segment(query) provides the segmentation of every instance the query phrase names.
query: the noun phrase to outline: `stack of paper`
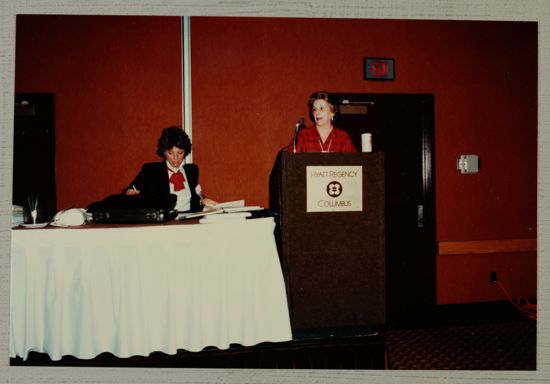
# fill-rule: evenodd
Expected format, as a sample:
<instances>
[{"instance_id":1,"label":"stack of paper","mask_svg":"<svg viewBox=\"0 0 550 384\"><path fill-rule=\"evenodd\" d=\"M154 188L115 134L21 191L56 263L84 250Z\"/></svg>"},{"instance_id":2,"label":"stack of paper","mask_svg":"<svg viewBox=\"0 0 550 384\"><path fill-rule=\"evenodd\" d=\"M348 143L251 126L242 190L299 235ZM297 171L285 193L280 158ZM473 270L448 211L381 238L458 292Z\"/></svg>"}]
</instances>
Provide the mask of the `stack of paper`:
<instances>
[{"instance_id":1,"label":"stack of paper","mask_svg":"<svg viewBox=\"0 0 550 384\"><path fill-rule=\"evenodd\" d=\"M242 207L233 207L223 208L223 211L227 213L242 212L247 212L264 209L260 206L244 206Z\"/></svg>"},{"instance_id":2,"label":"stack of paper","mask_svg":"<svg viewBox=\"0 0 550 384\"><path fill-rule=\"evenodd\" d=\"M236 201L231 201L227 202L219 203L214 206L216 208L231 208L244 207L244 200L234 200Z\"/></svg>"},{"instance_id":3,"label":"stack of paper","mask_svg":"<svg viewBox=\"0 0 550 384\"><path fill-rule=\"evenodd\" d=\"M242 212L259 210L264 209L260 206L245 206L244 201L245 200L237 200L235 201L226 202L222 203L219 203L214 206L216 208L221 208L225 213Z\"/></svg>"},{"instance_id":4,"label":"stack of paper","mask_svg":"<svg viewBox=\"0 0 550 384\"><path fill-rule=\"evenodd\" d=\"M201 211L183 213L179 213L177 217L178 220L181 220L194 218L221 213L223 213L223 209L219 208L210 207L206 207Z\"/></svg>"},{"instance_id":5,"label":"stack of paper","mask_svg":"<svg viewBox=\"0 0 550 384\"><path fill-rule=\"evenodd\" d=\"M217 215L212 215L206 216L199 220L200 223L208 223L225 222L229 220L243 220L251 216L251 212L235 212L233 213L225 213Z\"/></svg>"},{"instance_id":6,"label":"stack of paper","mask_svg":"<svg viewBox=\"0 0 550 384\"><path fill-rule=\"evenodd\" d=\"M180 220L203 217L204 222L210 222L216 219L206 221L206 216L220 216L220 220L235 218L245 218L251 216L250 212L263 209L261 206L245 206L244 200L236 200L216 204L213 206L206 206L202 211L181 213L176 218ZM246 215L240 215L226 216L229 214L233 214L236 213L249 213Z\"/></svg>"}]
</instances>

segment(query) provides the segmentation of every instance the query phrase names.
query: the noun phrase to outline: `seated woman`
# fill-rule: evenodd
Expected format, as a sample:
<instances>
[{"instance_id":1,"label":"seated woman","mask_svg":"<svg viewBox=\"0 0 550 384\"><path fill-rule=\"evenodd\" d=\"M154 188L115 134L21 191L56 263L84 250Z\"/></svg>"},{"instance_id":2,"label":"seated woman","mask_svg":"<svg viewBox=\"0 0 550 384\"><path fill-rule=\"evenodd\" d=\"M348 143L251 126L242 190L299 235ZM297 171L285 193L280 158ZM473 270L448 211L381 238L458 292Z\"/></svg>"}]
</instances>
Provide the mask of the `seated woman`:
<instances>
[{"instance_id":1,"label":"seated woman","mask_svg":"<svg viewBox=\"0 0 550 384\"><path fill-rule=\"evenodd\" d=\"M191 153L191 142L187 134L180 127L173 126L163 129L157 144L157 154L163 159L159 162L144 164L140 172L123 192L129 196L144 196L161 200L167 198L173 193L177 198L175 209L180 212L199 211L205 206L216 205L215 201L204 197L199 184L199 167L195 164L184 164L185 157Z\"/></svg>"},{"instance_id":2,"label":"seated woman","mask_svg":"<svg viewBox=\"0 0 550 384\"><path fill-rule=\"evenodd\" d=\"M308 102L308 106L310 119L316 124L313 126L304 128L298 133L295 152L356 152L356 149L349 136L345 131L334 126L333 123L337 115L338 109L336 105L332 102L328 93L324 92L316 92L309 97ZM294 151L293 145L287 150L290 152Z\"/></svg>"}]
</instances>

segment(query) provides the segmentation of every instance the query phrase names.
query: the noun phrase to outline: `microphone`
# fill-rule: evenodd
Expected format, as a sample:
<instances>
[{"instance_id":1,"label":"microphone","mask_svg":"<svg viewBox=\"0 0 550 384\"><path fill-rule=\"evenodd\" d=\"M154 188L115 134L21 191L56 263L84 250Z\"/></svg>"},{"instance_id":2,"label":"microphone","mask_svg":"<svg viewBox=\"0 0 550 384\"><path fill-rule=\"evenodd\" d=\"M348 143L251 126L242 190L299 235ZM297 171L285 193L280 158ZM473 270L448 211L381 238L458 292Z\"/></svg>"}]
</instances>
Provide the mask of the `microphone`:
<instances>
[{"instance_id":1,"label":"microphone","mask_svg":"<svg viewBox=\"0 0 550 384\"><path fill-rule=\"evenodd\" d=\"M293 139L293 153L296 153L296 146L298 134L301 128L303 128L305 125L305 121L304 117L300 117L298 121L295 126L295 131Z\"/></svg>"}]
</instances>

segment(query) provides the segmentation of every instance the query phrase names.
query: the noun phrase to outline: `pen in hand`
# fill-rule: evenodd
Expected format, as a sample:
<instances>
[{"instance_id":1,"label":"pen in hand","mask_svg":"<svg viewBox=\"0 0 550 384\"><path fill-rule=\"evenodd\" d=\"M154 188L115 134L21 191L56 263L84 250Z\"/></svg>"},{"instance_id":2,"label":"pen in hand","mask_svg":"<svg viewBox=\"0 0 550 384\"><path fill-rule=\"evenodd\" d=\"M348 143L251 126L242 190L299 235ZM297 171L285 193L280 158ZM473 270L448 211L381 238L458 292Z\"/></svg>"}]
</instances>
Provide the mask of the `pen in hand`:
<instances>
[{"instance_id":1,"label":"pen in hand","mask_svg":"<svg viewBox=\"0 0 550 384\"><path fill-rule=\"evenodd\" d=\"M140 193L135 186L135 185L132 184L132 188L127 190L126 193L126 195L136 195Z\"/></svg>"}]
</instances>

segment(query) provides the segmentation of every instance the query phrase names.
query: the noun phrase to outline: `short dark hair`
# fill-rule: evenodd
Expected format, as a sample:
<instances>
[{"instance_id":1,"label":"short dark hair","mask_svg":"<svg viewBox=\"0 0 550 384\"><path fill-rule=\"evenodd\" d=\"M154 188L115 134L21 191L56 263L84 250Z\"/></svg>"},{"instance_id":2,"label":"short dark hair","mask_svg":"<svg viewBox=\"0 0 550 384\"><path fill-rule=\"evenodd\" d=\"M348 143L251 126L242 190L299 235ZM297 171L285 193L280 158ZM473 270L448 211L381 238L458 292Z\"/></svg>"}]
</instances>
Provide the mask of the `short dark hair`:
<instances>
[{"instance_id":1,"label":"short dark hair","mask_svg":"<svg viewBox=\"0 0 550 384\"><path fill-rule=\"evenodd\" d=\"M177 126L171 126L163 129L160 137L158 140L156 153L161 157L165 158L164 153L165 151L171 149L172 147L176 147L185 151L185 156L191 153L191 142L188 136L182 128Z\"/></svg>"},{"instance_id":2,"label":"short dark hair","mask_svg":"<svg viewBox=\"0 0 550 384\"><path fill-rule=\"evenodd\" d=\"M338 104L334 99L328 92L324 91L317 91L312 94L308 99L308 110L311 121L315 121L313 115L313 105L316 100L324 100L328 103L331 110L334 114L334 120L338 119L337 118L339 113L339 109Z\"/></svg>"}]
</instances>

